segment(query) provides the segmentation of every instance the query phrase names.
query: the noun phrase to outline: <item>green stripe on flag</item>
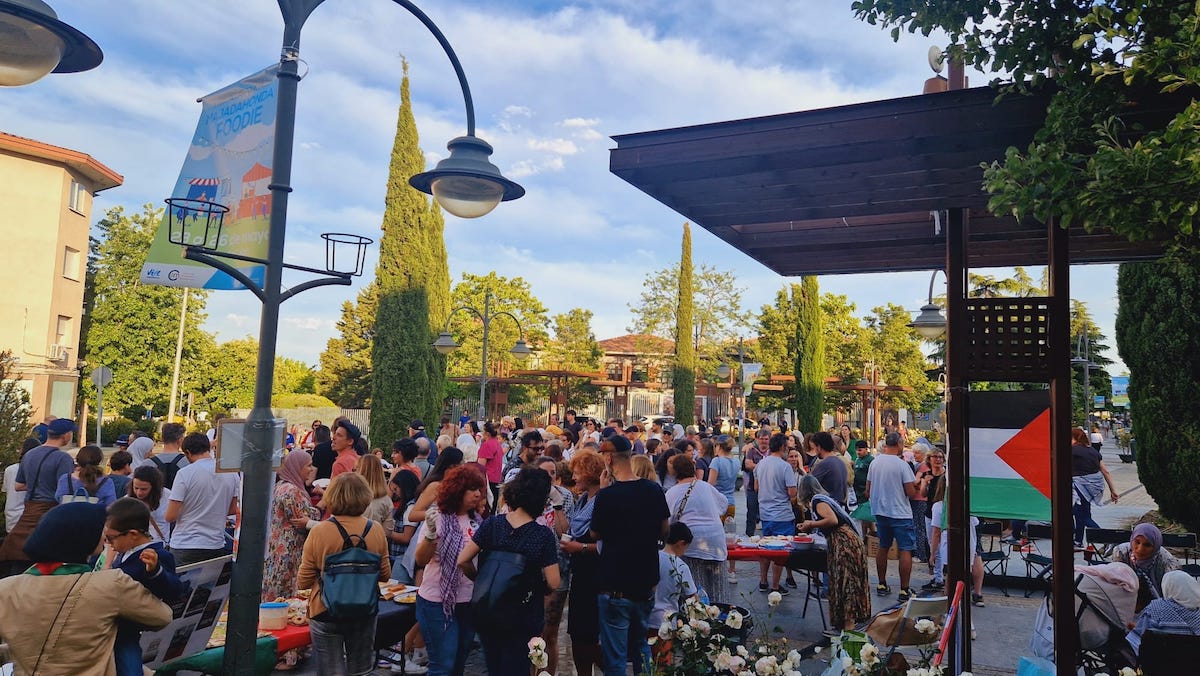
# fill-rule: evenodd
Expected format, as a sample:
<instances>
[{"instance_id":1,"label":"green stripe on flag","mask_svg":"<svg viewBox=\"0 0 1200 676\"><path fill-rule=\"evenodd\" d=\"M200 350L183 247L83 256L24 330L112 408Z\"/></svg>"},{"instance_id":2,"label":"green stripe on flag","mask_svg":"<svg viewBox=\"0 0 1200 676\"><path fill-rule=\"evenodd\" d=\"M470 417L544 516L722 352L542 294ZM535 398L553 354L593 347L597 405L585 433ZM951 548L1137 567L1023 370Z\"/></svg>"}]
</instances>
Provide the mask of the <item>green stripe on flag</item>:
<instances>
[{"instance_id":1,"label":"green stripe on flag","mask_svg":"<svg viewBox=\"0 0 1200 676\"><path fill-rule=\"evenodd\" d=\"M971 514L980 517L1003 519L1016 519L1049 521L1051 517L1051 501L1027 482L1019 479L1001 479L982 477L970 477Z\"/></svg>"}]
</instances>

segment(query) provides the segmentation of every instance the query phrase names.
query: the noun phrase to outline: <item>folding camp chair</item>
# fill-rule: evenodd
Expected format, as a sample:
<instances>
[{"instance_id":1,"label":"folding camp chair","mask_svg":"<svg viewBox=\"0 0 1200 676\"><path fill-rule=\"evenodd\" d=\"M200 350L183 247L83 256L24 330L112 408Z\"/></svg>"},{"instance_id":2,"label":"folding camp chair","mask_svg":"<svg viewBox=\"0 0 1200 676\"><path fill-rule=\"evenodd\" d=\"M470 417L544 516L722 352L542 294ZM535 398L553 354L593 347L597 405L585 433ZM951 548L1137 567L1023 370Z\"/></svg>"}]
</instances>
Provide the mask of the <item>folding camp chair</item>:
<instances>
[{"instance_id":1,"label":"folding camp chair","mask_svg":"<svg viewBox=\"0 0 1200 676\"><path fill-rule=\"evenodd\" d=\"M1172 549L1183 550L1181 570L1194 577L1200 578L1200 561L1198 561L1197 542L1197 535L1193 533L1178 534L1172 533L1163 533L1163 546Z\"/></svg>"},{"instance_id":2,"label":"folding camp chair","mask_svg":"<svg viewBox=\"0 0 1200 676\"><path fill-rule=\"evenodd\" d=\"M1162 633L1155 631L1147 631L1142 635L1139 653L1142 676L1152 676L1175 675L1184 673L1181 668L1186 669L1183 665L1194 664L1196 656L1200 651L1200 636Z\"/></svg>"},{"instance_id":3,"label":"folding camp chair","mask_svg":"<svg viewBox=\"0 0 1200 676\"><path fill-rule=\"evenodd\" d=\"M1009 595L1006 588L1007 582L1007 568L1009 552L1005 550L1005 545L1001 540L1004 525L998 521L981 521L976 529L978 541L981 545L984 537L988 535L988 546L980 554L986 574L992 574L997 580L997 585L1005 596Z\"/></svg>"},{"instance_id":4,"label":"folding camp chair","mask_svg":"<svg viewBox=\"0 0 1200 676\"><path fill-rule=\"evenodd\" d=\"M1119 544L1129 542L1131 537L1131 531L1125 530L1094 528L1085 528L1086 542L1093 551L1085 553L1085 558L1091 566L1109 562L1113 548Z\"/></svg>"},{"instance_id":5,"label":"folding camp chair","mask_svg":"<svg viewBox=\"0 0 1200 676\"><path fill-rule=\"evenodd\" d=\"M902 646L901 637L909 620L916 620L922 618L931 618L938 622L942 621L949 611L949 598L945 596L924 598L911 597L904 605L901 621L897 623L895 632L885 643L889 650L882 663L887 664L898 647ZM938 643L940 637L936 634L932 634L926 643L916 645L926 645Z\"/></svg>"},{"instance_id":6,"label":"folding camp chair","mask_svg":"<svg viewBox=\"0 0 1200 676\"><path fill-rule=\"evenodd\" d=\"M1045 595L1049 595L1050 585L1050 577L1052 570L1052 558L1040 553L1036 543L1038 539L1049 540L1052 536L1052 529L1050 525L1029 523L1027 527L1027 535L1030 545L1022 548L1020 555L1026 566L1026 577L1030 579L1024 596L1028 598L1037 586L1042 586Z\"/></svg>"}]
</instances>

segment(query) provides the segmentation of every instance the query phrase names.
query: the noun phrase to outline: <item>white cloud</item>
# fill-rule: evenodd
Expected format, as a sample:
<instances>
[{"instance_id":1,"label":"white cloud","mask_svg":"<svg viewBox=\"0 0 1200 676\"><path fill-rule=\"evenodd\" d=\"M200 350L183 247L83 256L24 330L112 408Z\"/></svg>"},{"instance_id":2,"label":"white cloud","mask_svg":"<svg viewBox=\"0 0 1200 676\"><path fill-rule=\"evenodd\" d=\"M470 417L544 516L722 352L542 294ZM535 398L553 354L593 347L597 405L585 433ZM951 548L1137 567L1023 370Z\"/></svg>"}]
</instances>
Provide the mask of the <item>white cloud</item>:
<instances>
[{"instance_id":1,"label":"white cloud","mask_svg":"<svg viewBox=\"0 0 1200 676\"><path fill-rule=\"evenodd\" d=\"M255 319L249 316L232 313L228 313L224 317L227 323L239 329L251 326Z\"/></svg>"},{"instance_id":2,"label":"white cloud","mask_svg":"<svg viewBox=\"0 0 1200 676\"><path fill-rule=\"evenodd\" d=\"M285 316L281 318L282 323L293 328L306 331L327 330L334 328L336 325L334 321L317 317L307 317Z\"/></svg>"},{"instance_id":3,"label":"white cloud","mask_svg":"<svg viewBox=\"0 0 1200 676\"><path fill-rule=\"evenodd\" d=\"M579 148L571 141L567 139L557 138L553 139L528 139L528 147L533 150L548 152L560 155L574 155L579 153Z\"/></svg>"}]
</instances>

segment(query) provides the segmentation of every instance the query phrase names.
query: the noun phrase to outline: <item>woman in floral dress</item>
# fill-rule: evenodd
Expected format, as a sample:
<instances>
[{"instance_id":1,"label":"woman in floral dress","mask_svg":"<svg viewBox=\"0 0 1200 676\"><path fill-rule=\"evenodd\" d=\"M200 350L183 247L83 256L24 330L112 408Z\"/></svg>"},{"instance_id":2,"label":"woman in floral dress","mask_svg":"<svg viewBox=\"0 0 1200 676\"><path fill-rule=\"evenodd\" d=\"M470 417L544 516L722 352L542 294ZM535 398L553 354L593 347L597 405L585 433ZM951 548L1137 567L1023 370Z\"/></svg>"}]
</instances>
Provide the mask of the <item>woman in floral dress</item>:
<instances>
[{"instance_id":1,"label":"woman in floral dress","mask_svg":"<svg viewBox=\"0 0 1200 676\"><path fill-rule=\"evenodd\" d=\"M872 608L868 589L867 562L863 540L854 529L851 519L834 499L827 494L816 477L806 473L799 483L799 500L808 507L811 518L800 523L799 530L806 533L818 530L824 534L828 542L829 604L830 629L826 631L827 635L837 635L844 629L852 629L872 616Z\"/></svg>"},{"instance_id":2,"label":"woman in floral dress","mask_svg":"<svg viewBox=\"0 0 1200 676\"><path fill-rule=\"evenodd\" d=\"M272 502L270 532L264 569L262 599L269 602L281 597L287 598L295 596L297 589L297 575L308 527L308 521L317 518L318 514L312 504L305 484L316 471L308 452L296 451L287 455L277 473L279 480L275 485Z\"/></svg>"}]
</instances>

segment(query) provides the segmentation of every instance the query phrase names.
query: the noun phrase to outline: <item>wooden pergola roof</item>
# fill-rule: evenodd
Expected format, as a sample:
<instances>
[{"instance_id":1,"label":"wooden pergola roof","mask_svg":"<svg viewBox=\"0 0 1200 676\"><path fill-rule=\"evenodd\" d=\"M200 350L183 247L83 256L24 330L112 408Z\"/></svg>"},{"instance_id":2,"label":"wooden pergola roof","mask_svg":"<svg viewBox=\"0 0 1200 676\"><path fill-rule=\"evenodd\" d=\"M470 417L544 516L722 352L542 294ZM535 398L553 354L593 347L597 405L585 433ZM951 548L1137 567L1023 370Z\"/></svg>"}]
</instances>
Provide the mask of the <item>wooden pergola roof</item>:
<instances>
[{"instance_id":1,"label":"wooden pergola roof","mask_svg":"<svg viewBox=\"0 0 1200 676\"><path fill-rule=\"evenodd\" d=\"M756 118L616 136L610 159L610 171L771 269L785 276L937 269L946 265L945 222L938 226L931 212L964 207L971 209L968 265L973 268L1047 264L1047 242L1045 226L987 213L981 165L1002 159L1009 145L1024 149L1044 120L1048 96L1009 96L997 101L995 89L976 88ZM1159 257L1164 247L1151 243L1132 243L1108 232L1090 233L1072 227L1069 240L1071 264L1106 263ZM1136 115L1149 125L1180 108L1177 101L1154 97Z\"/></svg>"}]
</instances>

